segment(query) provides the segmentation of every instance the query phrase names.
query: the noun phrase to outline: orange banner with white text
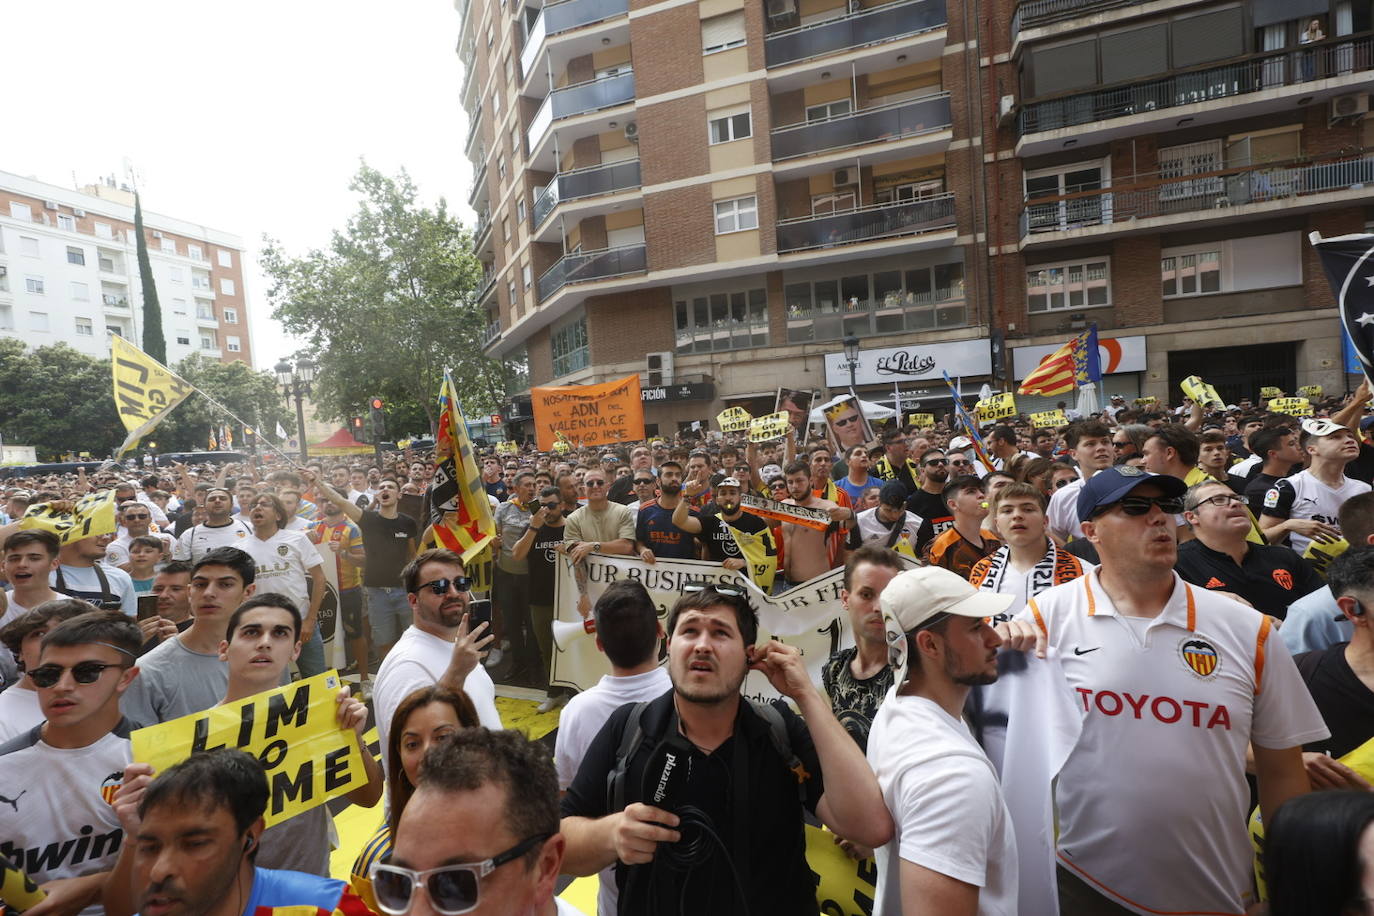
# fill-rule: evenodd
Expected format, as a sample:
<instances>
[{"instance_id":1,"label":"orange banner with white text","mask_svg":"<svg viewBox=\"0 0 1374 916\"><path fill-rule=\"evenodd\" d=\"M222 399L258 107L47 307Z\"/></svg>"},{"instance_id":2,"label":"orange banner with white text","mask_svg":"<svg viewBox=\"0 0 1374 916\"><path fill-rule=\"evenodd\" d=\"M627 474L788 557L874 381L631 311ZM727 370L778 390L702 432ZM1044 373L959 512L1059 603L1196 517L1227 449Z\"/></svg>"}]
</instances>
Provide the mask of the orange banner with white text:
<instances>
[{"instance_id":1,"label":"orange banner with white text","mask_svg":"<svg viewBox=\"0 0 1374 916\"><path fill-rule=\"evenodd\" d=\"M643 411L639 376L632 375L616 381L594 385L535 387L530 390L539 451L549 451L560 434L576 446L599 446L645 439Z\"/></svg>"}]
</instances>

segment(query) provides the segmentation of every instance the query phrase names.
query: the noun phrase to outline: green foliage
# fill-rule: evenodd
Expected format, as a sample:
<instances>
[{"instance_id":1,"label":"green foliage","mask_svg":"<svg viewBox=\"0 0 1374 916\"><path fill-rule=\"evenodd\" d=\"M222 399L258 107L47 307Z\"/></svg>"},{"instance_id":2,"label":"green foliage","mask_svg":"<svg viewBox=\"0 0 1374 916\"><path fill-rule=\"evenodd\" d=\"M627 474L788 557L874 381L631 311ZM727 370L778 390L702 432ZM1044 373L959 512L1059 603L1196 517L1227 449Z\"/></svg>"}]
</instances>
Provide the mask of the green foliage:
<instances>
[{"instance_id":1,"label":"green foliage","mask_svg":"<svg viewBox=\"0 0 1374 916\"><path fill-rule=\"evenodd\" d=\"M474 302L480 281L480 266L471 251L471 235L448 211L442 198L434 208L420 205L413 182L403 170L398 177L388 177L362 163L349 188L360 196L358 208L344 229L335 232L328 248L291 257L276 240L266 239L261 264L271 283L268 295L275 316L291 333L311 340L310 354L319 366L313 397L321 417L342 421L366 413L367 399L376 394L388 404L388 430L393 436L435 428L437 396L445 367L451 371L465 411L475 416L493 411L502 401L510 369L480 354L486 316Z\"/></svg>"},{"instance_id":2,"label":"green foliage","mask_svg":"<svg viewBox=\"0 0 1374 916\"><path fill-rule=\"evenodd\" d=\"M275 424L279 422L287 429L295 429L294 415L288 410L271 373L253 370L243 361L222 362L206 359L196 352L172 368L179 376L209 395L256 429L263 429L274 439ZM194 394L172 412L147 438L157 442L159 452L206 449L210 426L228 425L233 427L235 450L246 450L246 444L236 423L201 396Z\"/></svg>"},{"instance_id":3,"label":"green foliage","mask_svg":"<svg viewBox=\"0 0 1374 916\"><path fill-rule=\"evenodd\" d=\"M135 193L135 234L137 241L137 253L143 300L143 351L161 363L166 364L166 345L162 322L162 315L151 267L143 221L140 197Z\"/></svg>"}]
</instances>

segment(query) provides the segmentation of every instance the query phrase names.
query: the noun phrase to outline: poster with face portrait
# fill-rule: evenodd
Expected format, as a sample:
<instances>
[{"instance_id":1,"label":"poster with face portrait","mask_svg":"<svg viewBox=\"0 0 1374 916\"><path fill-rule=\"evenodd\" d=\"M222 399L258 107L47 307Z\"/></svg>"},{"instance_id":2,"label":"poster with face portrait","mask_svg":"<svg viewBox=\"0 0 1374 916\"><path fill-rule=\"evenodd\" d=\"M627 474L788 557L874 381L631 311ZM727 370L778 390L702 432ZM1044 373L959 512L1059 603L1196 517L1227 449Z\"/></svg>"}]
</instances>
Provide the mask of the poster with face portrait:
<instances>
[{"instance_id":1,"label":"poster with face portrait","mask_svg":"<svg viewBox=\"0 0 1374 916\"><path fill-rule=\"evenodd\" d=\"M858 397L851 395L827 407L824 412L827 428L837 455L842 455L855 446L866 444L874 439L874 432L868 419L863 415Z\"/></svg>"},{"instance_id":2,"label":"poster with face portrait","mask_svg":"<svg viewBox=\"0 0 1374 916\"><path fill-rule=\"evenodd\" d=\"M785 411L789 414L791 426L797 442L800 445L805 443L807 432L809 414L817 393L811 390L797 390L782 387L778 389L775 405L775 411Z\"/></svg>"}]
</instances>

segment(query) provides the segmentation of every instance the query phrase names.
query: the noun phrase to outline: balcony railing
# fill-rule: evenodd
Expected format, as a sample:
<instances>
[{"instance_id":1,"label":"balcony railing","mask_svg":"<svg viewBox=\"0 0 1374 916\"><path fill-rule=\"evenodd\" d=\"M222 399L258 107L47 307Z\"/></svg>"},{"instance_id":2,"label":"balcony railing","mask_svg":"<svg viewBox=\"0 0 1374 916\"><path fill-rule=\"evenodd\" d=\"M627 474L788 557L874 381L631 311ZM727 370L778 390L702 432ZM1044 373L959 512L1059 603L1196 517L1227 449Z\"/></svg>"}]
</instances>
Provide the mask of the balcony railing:
<instances>
[{"instance_id":1,"label":"balcony railing","mask_svg":"<svg viewBox=\"0 0 1374 916\"><path fill-rule=\"evenodd\" d=\"M533 211L533 224L537 229L561 202L605 194L641 186L640 162L636 159L600 165L558 174L535 200Z\"/></svg>"},{"instance_id":2,"label":"balcony railing","mask_svg":"<svg viewBox=\"0 0 1374 916\"><path fill-rule=\"evenodd\" d=\"M953 228L955 224L954 194L945 194L937 197L881 204L839 212L782 220L777 223L777 246L779 253L829 247L901 236L921 234Z\"/></svg>"},{"instance_id":3,"label":"balcony railing","mask_svg":"<svg viewBox=\"0 0 1374 916\"><path fill-rule=\"evenodd\" d=\"M565 255L538 279L538 290L540 301L547 299L567 284L609 278L647 270L646 247L642 242L634 245Z\"/></svg>"},{"instance_id":4,"label":"balcony railing","mask_svg":"<svg viewBox=\"0 0 1374 916\"><path fill-rule=\"evenodd\" d=\"M1018 125L1021 136L1040 132L1238 96L1368 70L1374 67L1374 38L1370 32L1314 44L1300 50L1253 54L1177 73L1159 79L1143 81L1082 93L1025 103L1020 113Z\"/></svg>"},{"instance_id":5,"label":"balcony railing","mask_svg":"<svg viewBox=\"0 0 1374 916\"><path fill-rule=\"evenodd\" d=\"M828 307L812 308L788 307L786 317L788 343L803 343L812 341L837 340L849 336L868 336L961 327L969 323L964 291L960 288L919 292L911 291L895 291L880 298L867 300L853 299Z\"/></svg>"},{"instance_id":6,"label":"balcony railing","mask_svg":"<svg viewBox=\"0 0 1374 916\"><path fill-rule=\"evenodd\" d=\"M907 0L849 14L823 22L800 26L768 35L765 41L766 67L774 67L945 27L947 23L946 0Z\"/></svg>"},{"instance_id":7,"label":"balcony railing","mask_svg":"<svg viewBox=\"0 0 1374 916\"><path fill-rule=\"evenodd\" d=\"M862 110L821 120L774 129L771 133L773 160L777 161L879 141L886 141L947 129L951 124L949 93L935 95Z\"/></svg>"},{"instance_id":8,"label":"balcony railing","mask_svg":"<svg viewBox=\"0 0 1374 916\"><path fill-rule=\"evenodd\" d=\"M1132 5L1136 0L1029 0L1018 5L1012 20L1012 35L1016 34L1023 28L1029 28L1086 14L1086 13Z\"/></svg>"},{"instance_id":9,"label":"balcony railing","mask_svg":"<svg viewBox=\"0 0 1374 916\"><path fill-rule=\"evenodd\" d=\"M470 206L475 204L475 202L486 189L486 180L488 172L488 167L486 161L483 161L475 173L468 200Z\"/></svg>"},{"instance_id":10,"label":"balcony railing","mask_svg":"<svg viewBox=\"0 0 1374 916\"><path fill-rule=\"evenodd\" d=\"M128 302L127 298L117 296L108 294L102 294L102 301L105 307L121 309L128 308Z\"/></svg>"},{"instance_id":11,"label":"balcony railing","mask_svg":"<svg viewBox=\"0 0 1374 916\"><path fill-rule=\"evenodd\" d=\"M483 111L483 106L479 103L476 111L472 114L467 135L464 142L464 148L465 152L471 149L475 140L480 132L480 128Z\"/></svg>"},{"instance_id":12,"label":"balcony railing","mask_svg":"<svg viewBox=\"0 0 1374 916\"><path fill-rule=\"evenodd\" d=\"M1155 217L1204 212L1225 216L1232 207L1282 200L1291 200L1316 194L1365 187L1374 191L1374 155L1367 151L1357 156L1240 167L1193 174L1148 185L1087 191L1027 202L1020 216L1021 237Z\"/></svg>"},{"instance_id":13,"label":"balcony railing","mask_svg":"<svg viewBox=\"0 0 1374 916\"><path fill-rule=\"evenodd\" d=\"M555 35L576 28L626 14L628 10L628 0L561 0L544 6L542 15L547 21L546 29L548 35Z\"/></svg>"},{"instance_id":14,"label":"balcony railing","mask_svg":"<svg viewBox=\"0 0 1374 916\"><path fill-rule=\"evenodd\" d=\"M482 303L496 286L497 274L495 270L483 275L478 287L478 293L475 302Z\"/></svg>"},{"instance_id":15,"label":"balcony railing","mask_svg":"<svg viewBox=\"0 0 1374 916\"><path fill-rule=\"evenodd\" d=\"M633 72L625 72L552 91L532 120L528 133L528 150L534 151L553 120L564 118L617 106L632 101L635 97L635 84Z\"/></svg>"},{"instance_id":16,"label":"balcony railing","mask_svg":"<svg viewBox=\"0 0 1374 916\"><path fill-rule=\"evenodd\" d=\"M473 231L472 238L474 250L479 249L482 245L492 226L490 211L479 213Z\"/></svg>"},{"instance_id":17,"label":"balcony railing","mask_svg":"<svg viewBox=\"0 0 1374 916\"><path fill-rule=\"evenodd\" d=\"M521 72L522 79L528 79L538 59L540 51L545 39L547 18L542 12L536 19L525 39L520 56Z\"/></svg>"},{"instance_id":18,"label":"balcony railing","mask_svg":"<svg viewBox=\"0 0 1374 916\"><path fill-rule=\"evenodd\" d=\"M481 345L485 347L501 335L502 331L499 319L495 319L490 321L484 330Z\"/></svg>"}]
</instances>

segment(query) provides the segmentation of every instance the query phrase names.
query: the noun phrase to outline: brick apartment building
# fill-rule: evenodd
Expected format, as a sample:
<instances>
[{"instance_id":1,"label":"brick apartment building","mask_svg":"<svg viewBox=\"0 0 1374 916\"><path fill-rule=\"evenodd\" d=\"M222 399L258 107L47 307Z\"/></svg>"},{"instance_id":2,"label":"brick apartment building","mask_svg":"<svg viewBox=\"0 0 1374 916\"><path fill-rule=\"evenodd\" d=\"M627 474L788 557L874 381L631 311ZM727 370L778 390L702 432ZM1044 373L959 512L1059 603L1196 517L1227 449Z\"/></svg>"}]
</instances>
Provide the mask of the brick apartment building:
<instances>
[{"instance_id":1,"label":"brick apartment building","mask_svg":"<svg viewBox=\"0 0 1374 916\"><path fill-rule=\"evenodd\" d=\"M639 371L646 385L646 422L664 433L733 405L766 412L779 385L830 392L851 383L873 400L938 403L943 371L973 383L1011 384L1077 329L1096 321L1108 342L1107 392L1177 399L1177 379L1199 371L1233 399L1263 384L1343 386L1336 312L1305 234L1362 231L1374 186L1374 160L1369 157L1370 0L1246 0L1242 2L1079 0L696 0L459 0L463 104L471 119L465 152L474 162L475 249L487 272L480 297L489 317L487 353L528 366L521 385L596 382ZM509 416L528 417L528 400L514 390ZM856 366L841 355L846 337L860 342Z\"/></svg>"},{"instance_id":2,"label":"brick apartment building","mask_svg":"<svg viewBox=\"0 0 1374 916\"><path fill-rule=\"evenodd\" d=\"M0 335L20 338L29 348L63 342L88 355L105 358L110 352L109 336L116 334L143 345L142 287L136 255L133 194L108 180L76 191L0 171ZM243 243L238 237L185 220L164 216L144 209L144 224L150 261L161 307L168 365L195 353L224 362L240 360L252 365L251 333L243 280Z\"/></svg>"}]
</instances>

